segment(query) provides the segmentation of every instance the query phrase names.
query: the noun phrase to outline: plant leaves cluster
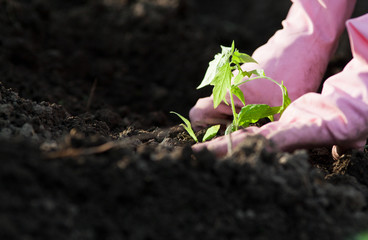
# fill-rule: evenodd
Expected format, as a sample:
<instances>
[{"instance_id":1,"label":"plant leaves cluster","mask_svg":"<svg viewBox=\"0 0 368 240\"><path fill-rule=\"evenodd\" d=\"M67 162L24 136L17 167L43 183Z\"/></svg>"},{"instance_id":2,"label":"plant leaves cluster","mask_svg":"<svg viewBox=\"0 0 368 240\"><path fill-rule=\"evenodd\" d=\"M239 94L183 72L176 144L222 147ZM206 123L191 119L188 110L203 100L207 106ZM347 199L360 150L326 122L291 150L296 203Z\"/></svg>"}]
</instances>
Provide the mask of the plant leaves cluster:
<instances>
[{"instance_id":1,"label":"plant leaves cluster","mask_svg":"<svg viewBox=\"0 0 368 240\"><path fill-rule=\"evenodd\" d=\"M237 50L233 40L231 47L227 47L221 46L221 53L216 54L213 60L209 62L209 66L201 83L197 88L198 89L210 85L214 87L212 92L214 108L216 108L223 102L228 105L230 104L233 115L233 121L226 129L225 134L229 134L234 131L238 130L241 127L245 128L263 118L268 118L273 122L275 114L282 114L291 102L286 88L282 82L280 83L266 76L264 70L260 69L255 69L250 71L246 71L241 68L241 65L247 63L257 63L257 61L250 56ZM282 93L282 106L272 107L266 104L246 104L245 95L238 86L258 79L266 79L279 86ZM170 112L180 117L185 124L181 124L193 139L198 143L198 140L192 129L190 121L179 114L174 112ZM204 141L211 139L216 135L221 125L217 125L208 129L203 140ZM234 99L234 95L240 100L243 105L240 111L237 113ZM235 69L238 74L234 76Z\"/></svg>"},{"instance_id":2,"label":"plant leaves cluster","mask_svg":"<svg viewBox=\"0 0 368 240\"><path fill-rule=\"evenodd\" d=\"M255 69L250 71L246 71L241 68L241 65L245 63L257 63L257 61L250 56L237 50L233 41L231 47L227 47L221 46L222 52L215 55L215 59L210 62L204 78L197 89L210 85L212 85L213 89L212 93L213 97L214 108L217 108L221 102L223 102L228 105L227 95L229 97L233 113L233 121L230 132L235 131L240 127L246 127L262 118L269 118L272 122L275 114L282 114L286 108L291 102L286 89L282 82L280 83L266 76L264 71L261 69ZM247 82L262 78L271 81L279 86L282 92L283 104L277 107L271 107L265 104L254 104L246 105L245 97L239 86ZM236 110L234 102L234 95L242 102L243 106L239 114ZM238 70L238 74L234 76L234 70Z\"/></svg>"}]
</instances>

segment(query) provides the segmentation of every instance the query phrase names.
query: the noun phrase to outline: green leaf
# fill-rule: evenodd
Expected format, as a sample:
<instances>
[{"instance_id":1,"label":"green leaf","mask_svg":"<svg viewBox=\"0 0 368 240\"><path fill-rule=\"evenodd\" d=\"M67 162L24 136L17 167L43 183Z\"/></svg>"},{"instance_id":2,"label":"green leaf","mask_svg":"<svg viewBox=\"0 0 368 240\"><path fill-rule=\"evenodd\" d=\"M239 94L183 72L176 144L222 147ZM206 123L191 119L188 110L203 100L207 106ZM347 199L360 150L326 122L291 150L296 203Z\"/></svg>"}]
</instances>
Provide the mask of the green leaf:
<instances>
[{"instance_id":1,"label":"green leaf","mask_svg":"<svg viewBox=\"0 0 368 240\"><path fill-rule=\"evenodd\" d=\"M271 122L274 121L274 115L272 115L268 116L268 117Z\"/></svg>"},{"instance_id":2,"label":"green leaf","mask_svg":"<svg viewBox=\"0 0 368 240\"><path fill-rule=\"evenodd\" d=\"M257 69L247 72L251 75L253 74L261 77L265 77L266 76L264 70L262 69Z\"/></svg>"},{"instance_id":3,"label":"green leaf","mask_svg":"<svg viewBox=\"0 0 368 240\"><path fill-rule=\"evenodd\" d=\"M235 85L242 81L243 79L246 75L245 73L247 72L244 72L240 69L238 73L234 78L233 81L233 85Z\"/></svg>"},{"instance_id":4,"label":"green leaf","mask_svg":"<svg viewBox=\"0 0 368 240\"><path fill-rule=\"evenodd\" d=\"M235 50L232 57L232 63L236 64L240 64L252 62L257 63L257 61L250 56L244 53L241 53L237 50Z\"/></svg>"},{"instance_id":5,"label":"green leaf","mask_svg":"<svg viewBox=\"0 0 368 240\"><path fill-rule=\"evenodd\" d=\"M211 62L209 62L209 67L208 67L204 77L201 83L197 88L198 89L199 89L208 85L211 83L217 72L217 69L220 64L220 60L221 60L223 56L221 54L217 54Z\"/></svg>"},{"instance_id":6,"label":"green leaf","mask_svg":"<svg viewBox=\"0 0 368 240\"><path fill-rule=\"evenodd\" d=\"M235 50L235 42L233 39L231 47L231 54L229 55L233 55L233 54Z\"/></svg>"},{"instance_id":7,"label":"green leaf","mask_svg":"<svg viewBox=\"0 0 368 240\"><path fill-rule=\"evenodd\" d=\"M181 120L186 124L179 124L184 127L184 128L188 133L195 141L196 142L198 142L198 140L191 126L191 125L190 121L181 115L173 111L169 112L173 114L174 114L181 118Z\"/></svg>"},{"instance_id":8,"label":"green leaf","mask_svg":"<svg viewBox=\"0 0 368 240\"><path fill-rule=\"evenodd\" d=\"M249 104L242 108L239 114L239 117L238 122L239 126L247 127L252 123L256 123L259 119L267 117L272 116L277 113L279 109L278 107L274 108L269 106L270 105L262 104Z\"/></svg>"},{"instance_id":9,"label":"green leaf","mask_svg":"<svg viewBox=\"0 0 368 240\"><path fill-rule=\"evenodd\" d=\"M226 59L226 60L232 55L234 50L233 46L230 47L220 46L222 51L221 53Z\"/></svg>"},{"instance_id":10,"label":"green leaf","mask_svg":"<svg viewBox=\"0 0 368 240\"><path fill-rule=\"evenodd\" d=\"M281 116L283 113L290 104L291 103L291 99L289 98L288 93L286 86L285 86L282 81L281 86L283 89L283 105L281 106L279 112Z\"/></svg>"},{"instance_id":11,"label":"green leaf","mask_svg":"<svg viewBox=\"0 0 368 240\"><path fill-rule=\"evenodd\" d=\"M221 46L222 52L218 54L216 54L214 58L215 59L210 62L204 77L201 83L197 88L198 89L199 89L208 85L212 82L220 70L223 65L228 64L229 64L229 59L233 52L234 51L233 46L231 47L227 47Z\"/></svg>"},{"instance_id":12,"label":"green leaf","mask_svg":"<svg viewBox=\"0 0 368 240\"><path fill-rule=\"evenodd\" d=\"M207 129L207 130L203 138L202 142L208 141L209 140L215 137L218 132L220 128L220 125L217 125L213 126Z\"/></svg>"},{"instance_id":13,"label":"green leaf","mask_svg":"<svg viewBox=\"0 0 368 240\"><path fill-rule=\"evenodd\" d=\"M222 66L219 70L214 79L211 83L211 85L214 85L213 92L213 94L214 108L218 108L216 107L223 101L227 102L226 101L225 97L226 97L227 90L231 88L231 81L232 75L231 68L229 63L227 63Z\"/></svg>"},{"instance_id":14,"label":"green leaf","mask_svg":"<svg viewBox=\"0 0 368 240\"><path fill-rule=\"evenodd\" d=\"M240 76L238 77L238 74L235 78L234 77L234 81L233 79L234 84L238 84L244 77L246 77L250 78L253 74L260 77L266 77L265 73L263 69L254 69L256 70L248 71L242 71L242 78L240 79L239 80ZM239 78L235 79L237 77Z\"/></svg>"},{"instance_id":15,"label":"green leaf","mask_svg":"<svg viewBox=\"0 0 368 240\"><path fill-rule=\"evenodd\" d=\"M284 90L284 94L283 95L284 99L283 108L285 109L290 105L291 101L291 100L288 95L288 92L286 86L283 85L283 81L282 83L282 86Z\"/></svg>"},{"instance_id":16,"label":"green leaf","mask_svg":"<svg viewBox=\"0 0 368 240\"><path fill-rule=\"evenodd\" d=\"M239 87L232 87L231 89L231 93L238 97L238 98L243 104L244 106L245 104L245 98L243 93L240 89Z\"/></svg>"}]
</instances>

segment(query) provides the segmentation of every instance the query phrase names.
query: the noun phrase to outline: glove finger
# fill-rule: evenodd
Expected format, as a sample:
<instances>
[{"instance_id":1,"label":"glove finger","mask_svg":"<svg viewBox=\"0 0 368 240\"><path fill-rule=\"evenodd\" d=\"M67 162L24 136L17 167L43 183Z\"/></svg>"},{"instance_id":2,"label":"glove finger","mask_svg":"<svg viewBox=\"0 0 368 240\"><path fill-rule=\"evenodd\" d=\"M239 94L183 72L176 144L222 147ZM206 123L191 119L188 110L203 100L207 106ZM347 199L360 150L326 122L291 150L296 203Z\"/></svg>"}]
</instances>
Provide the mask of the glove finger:
<instances>
[{"instance_id":1,"label":"glove finger","mask_svg":"<svg viewBox=\"0 0 368 240\"><path fill-rule=\"evenodd\" d=\"M230 115L231 117L231 109L226 105L222 103L215 110L213 106L213 101L212 97L205 97L207 98L202 98L198 100L195 106L190 110L189 115L190 120L192 124L192 128L196 131L212 125L220 124L225 126L231 122Z\"/></svg>"}]
</instances>

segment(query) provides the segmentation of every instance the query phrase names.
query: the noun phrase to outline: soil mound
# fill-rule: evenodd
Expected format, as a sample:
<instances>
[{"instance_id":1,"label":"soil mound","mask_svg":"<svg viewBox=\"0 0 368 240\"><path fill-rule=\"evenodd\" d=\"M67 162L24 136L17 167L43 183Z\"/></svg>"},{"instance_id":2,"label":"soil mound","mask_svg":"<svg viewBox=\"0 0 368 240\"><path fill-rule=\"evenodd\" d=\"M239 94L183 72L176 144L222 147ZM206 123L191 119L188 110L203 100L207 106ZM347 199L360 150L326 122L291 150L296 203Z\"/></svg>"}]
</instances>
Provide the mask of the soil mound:
<instances>
[{"instance_id":1,"label":"soil mound","mask_svg":"<svg viewBox=\"0 0 368 240\"><path fill-rule=\"evenodd\" d=\"M218 159L209 151L194 153L190 147L194 142L168 113L171 109L180 113L186 113L199 97L209 95L208 90L195 91L213 55L219 51L219 45L230 45L233 39L242 51L250 53L267 40L280 25L290 5L290 1L259 0L226 2L222 1L162 0L0 0L0 239L81 239L85 240L116 239L186 239L354 239L368 229L368 153L355 151L345 154L337 162L331 158L330 149L323 148L284 153L275 148L272 143L260 137L248 138L230 157ZM326 76L340 70L350 57L345 36L327 71ZM358 3L356 16L368 10L368 1Z\"/></svg>"}]
</instances>

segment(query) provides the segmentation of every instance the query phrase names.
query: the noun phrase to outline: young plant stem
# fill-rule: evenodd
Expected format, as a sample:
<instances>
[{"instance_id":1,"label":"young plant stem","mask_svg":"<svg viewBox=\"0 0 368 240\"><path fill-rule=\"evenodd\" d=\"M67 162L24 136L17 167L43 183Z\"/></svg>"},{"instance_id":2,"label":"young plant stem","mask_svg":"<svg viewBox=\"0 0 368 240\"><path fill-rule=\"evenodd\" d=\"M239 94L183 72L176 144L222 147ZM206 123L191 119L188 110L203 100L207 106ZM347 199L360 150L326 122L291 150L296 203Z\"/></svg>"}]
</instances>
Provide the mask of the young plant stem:
<instances>
[{"instance_id":1,"label":"young plant stem","mask_svg":"<svg viewBox=\"0 0 368 240\"><path fill-rule=\"evenodd\" d=\"M232 140L231 134L230 132L227 136L227 144L228 156L231 156L233 151Z\"/></svg>"},{"instance_id":2,"label":"young plant stem","mask_svg":"<svg viewBox=\"0 0 368 240\"><path fill-rule=\"evenodd\" d=\"M241 82L238 83L233 86L238 87L243 84L257 79L266 79L273 82L278 85L280 85L277 81L273 80L273 79L266 76L259 76L251 78L250 78Z\"/></svg>"},{"instance_id":3,"label":"young plant stem","mask_svg":"<svg viewBox=\"0 0 368 240\"><path fill-rule=\"evenodd\" d=\"M257 79L266 79L278 85L280 88L284 97L285 93L284 89L281 84L269 77L265 76L258 76L256 77L250 78L234 85L236 87L238 87L243 84ZM282 104L284 105L285 103L285 99L283 96Z\"/></svg>"},{"instance_id":4,"label":"young plant stem","mask_svg":"<svg viewBox=\"0 0 368 240\"><path fill-rule=\"evenodd\" d=\"M232 110L234 119L233 120L233 124L235 128L235 131L239 130L238 129L238 115L235 108L234 98L232 92L231 94L231 89L230 91L230 98Z\"/></svg>"}]
</instances>

